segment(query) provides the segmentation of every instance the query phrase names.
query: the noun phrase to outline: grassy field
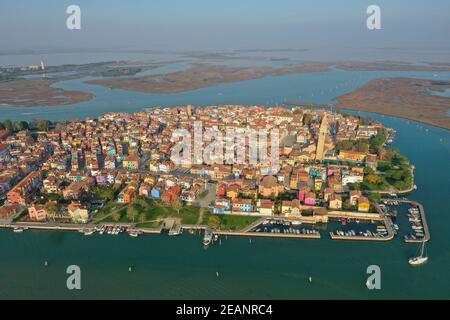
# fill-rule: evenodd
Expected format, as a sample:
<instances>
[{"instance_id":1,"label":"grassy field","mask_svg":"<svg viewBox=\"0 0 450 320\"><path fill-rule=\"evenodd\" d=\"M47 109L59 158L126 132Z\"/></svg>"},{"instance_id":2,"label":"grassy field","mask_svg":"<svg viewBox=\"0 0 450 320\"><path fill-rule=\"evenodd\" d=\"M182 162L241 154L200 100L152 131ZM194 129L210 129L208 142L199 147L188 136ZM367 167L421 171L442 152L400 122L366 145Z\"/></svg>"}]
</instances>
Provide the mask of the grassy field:
<instances>
[{"instance_id":1,"label":"grassy field","mask_svg":"<svg viewBox=\"0 0 450 320\"><path fill-rule=\"evenodd\" d=\"M200 208L195 206L183 206L178 214L175 209L164 205L160 202L149 199L139 199L134 203L129 205L119 204L117 202L113 201L108 202L94 217L94 222L107 222L112 223L116 222L125 223L135 223L139 226L144 227L157 227L164 218L172 218L180 220L182 224L196 224L200 213ZM134 210L134 219L128 213L128 206L133 206Z\"/></svg>"},{"instance_id":2,"label":"grassy field","mask_svg":"<svg viewBox=\"0 0 450 320\"><path fill-rule=\"evenodd\" d=\"M246 227L261 218L260 217L246 216L222 215L215 215L207 212L204 216L203 223L215 227L217 227L222 230L240 230Z\"/></svg>"}]
</instances>

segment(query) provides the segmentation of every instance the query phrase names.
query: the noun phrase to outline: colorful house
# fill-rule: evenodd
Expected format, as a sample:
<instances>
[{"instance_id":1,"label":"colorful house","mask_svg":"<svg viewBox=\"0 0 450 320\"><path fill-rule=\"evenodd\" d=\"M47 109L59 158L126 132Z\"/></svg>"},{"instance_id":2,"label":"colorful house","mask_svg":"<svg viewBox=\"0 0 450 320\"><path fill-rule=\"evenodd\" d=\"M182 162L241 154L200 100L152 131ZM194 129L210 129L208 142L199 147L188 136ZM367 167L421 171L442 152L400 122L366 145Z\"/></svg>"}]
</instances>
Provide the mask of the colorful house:
<instances>
[{"instance_id":1,"label":"colorful house","mask_svg":"<svg viewBox=\"0 0 450 320\"><path fill-rule=\"evenodd\" d=\"M304 204L307 206L315 206L316 204L316 197L314 193L312 192L308 192L305 196Z\"/></svg>"},{"instance_id":2,"label":"colorful house","mask_svg":"<svg viewBox=\"0 0 450 320\"><path fill-rule=\"evenodd\" d=\"M45 209L43 205L37 205L33 204L32 206L28 208L28 212L30 220L35 221L46 221L49 216L48 212Z\"/></svg>"},{"instance_id":3,"label":"colorful house","mask_svg":"<svg viewBox=\"0 0 450 320\"><path fill-rule=\"evenodd\" d=\"M240 189L238 185L234 184L233 184L229 186L228 185L226 196L229 198L234 199L238 197L239 195L239 191Z\"/></svg>"},{"instance_id":4,"label":"colorful house","mask_svg":"<svg viewBox=\"0 0 450 320\"><path fill-rule=\"evenodd\" d=\"M253 210L252 200L250 199L234 199L232 203L233 212L252 212Z\"/></svg>"},{"instance_id":5,"label":"colorful house","mask_svg":"<svg viewBox=\"0 0 450 320\"><path fill-rule=\"evenodd\" d=\"M151 191L151 197L157 199L159 199L161 196L161 190L157 188L153 188Z\"/></svg>"},{"instance_id":6,"label":"colorful house","mask_svg":"<svg viewBox=\"0 0 450 320\"><path fill-rule=\"evenodd\" d=\"M80 223L87 223L89 219L89 213L87 208L79 203L80 202L72 202L68 207L68 212L73 222Z\"/></svg>"},{"instance_id":7,"label":"colorful house","mask_svg":"<svg viewBox=\"0 0 450 320\"><path fill-rule=\"evenodd\" d=\"M259 199L259 204L258 206L260 215L271 216L274 214L274 205L273 201L269 200L261 199L260 201Z\"/></svg>"},{"instance_id":8,"label":"colorful house","mask_svg":"<svg viewBox=\"0 0 450 320\"><path fill-rule=\"evenodd\" d=\"M300 201L296 199L295 200L289 201L282 201L281 207L281 211L282 215L287 216L299 216L300 214Z\"/></svg>"},{"instance_id":9,"label":"colorful house","mask_svg":"<svg viewBox=\"0 0 450 320\"><path fill-rule=\"evenodd\" d=\"M222 198L218 198L215 202L215 205L213 209L213 213L218 214L229 214L231 211L231 203L229 199Z\"/></svg>"},{"instance_id":10,"label":"colorful house","mask_svg":"<svg viewBox=\"0 0 450 320\"><path fill-rule=\"evenodd\" d=\"M342 207L342 198L340 195L336 194L332 194L329 201L329 208L332 209L341 209Z\"/></svg>"},{"instance_id":11,"label":"colorful house","mask_svg":"<svg viewBox=\"0 0 450 320\"><path fill-rule=\"evenodd\" d=\"M358 202L358 211L363 212L369 212L370 208L370 203L368 198L367 197L361 196Z\"/></svg>"},{"instance_id":12,"label":"colorful house","mask_svg":"<svg viewBox=\"0 0 450 320\"><path fill-rule=\"evenodd\" d=\"M126 157L125 158L122 163L122 167L125 169L130 170L138 170L139 168L139 164L140 158L139 156L131 155Z\"/></svg>"},{"instance_id":13,"label":"colorful house","mask_svg":"<svg viewBox=\"0 0 450 320\"><path fill-rule=\"evenodd\" d=\"M307 186L305 186L301 188L299 192L299 200L304 203L306 194L311 191L309 187Z\"/></svg>"}]
</instances>

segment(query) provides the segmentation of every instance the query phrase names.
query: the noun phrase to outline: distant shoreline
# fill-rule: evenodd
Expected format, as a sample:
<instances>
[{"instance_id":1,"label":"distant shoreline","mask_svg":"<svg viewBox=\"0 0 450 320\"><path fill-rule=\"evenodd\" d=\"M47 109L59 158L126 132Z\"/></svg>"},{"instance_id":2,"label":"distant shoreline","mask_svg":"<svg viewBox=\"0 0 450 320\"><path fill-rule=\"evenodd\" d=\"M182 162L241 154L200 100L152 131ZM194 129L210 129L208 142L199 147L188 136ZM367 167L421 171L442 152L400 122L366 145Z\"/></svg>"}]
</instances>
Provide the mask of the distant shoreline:
<instances>
[{"instance_id":1,"label":"distant shoreline","mask_svg":"<svg viewBox=\"0 0 450 320\"><path fill-rule=\"evenodd\" d=\"M86 81L86 83L139 92L154 93L175 93L191 91L223 84L258 79L271 76L319 72L328 72L332 70L365 71L378 71L382 70L399 71L409 71L450 72L450 64L436 63L425 65L418 65L401 62L356 62L316 63L311 61L301 65L279 68L260 67L248 68L233 68L224 66L193 64L190 69L155 75L131 77L127 76L102 78ZM439 81L408 78L381 78L368 82L360 88L346 94L333 98L337 102L334 107L358 111L369 112L411 120L445 129L450 130L450 118L448 114L449 97L430 94L431 91L442 92L450 87L450 81ZM64 77L56 79L19 79L0 82L0 106L17 107L55 107L89 101L95 98L94 93L79 91L71 91L54 87L53 84L61 80L74 79L80 79L81 75L75 77ZM126 61L118 64L106 63L73 66L74 70L83 69L83 72L92 72L116 67L120 69L128 65ZM66 71L70 70L68 65L61 68ZM87 70L91 65L95 70Z\"/></svg>"}]
</instances>

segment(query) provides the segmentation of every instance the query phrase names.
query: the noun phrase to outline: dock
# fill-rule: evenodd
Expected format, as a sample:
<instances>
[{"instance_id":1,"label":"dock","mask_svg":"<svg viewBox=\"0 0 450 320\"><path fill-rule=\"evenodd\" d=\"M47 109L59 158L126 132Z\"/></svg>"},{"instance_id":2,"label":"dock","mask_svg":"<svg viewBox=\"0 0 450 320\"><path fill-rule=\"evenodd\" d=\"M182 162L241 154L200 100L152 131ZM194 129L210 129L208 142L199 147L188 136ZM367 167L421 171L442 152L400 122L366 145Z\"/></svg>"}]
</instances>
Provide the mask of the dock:
<instances>
[{"instance_id":1,"label":"dock","mask_svg":"<svg viewBox=\"0 0 450 320\"><path fill-rule=\"evenodd\" d=\"M320 233L314 234L291 234L277 233L255 232L248 232L226 231L217 231L216 234L225 236L229 236L252 237L259 237L278 238L282 238L305 239L319 239L321 238Z\"/></svg>"},{"instance_id":2,"label":"dock","mask_svg":"<svg viewBox=\"0 0 450 320\"><path fill-rule=\"evenodd\" d=\"M379 236L375 237L371 236L363 236L357 235L351 236L332 234L331 233L330 238L333 240L344 240L365 241L388 241L392 240L395 236L394 227L393 229L393 224L390 218L386 216L384 216L380 218L382 220L388 234L388 235L383 237Z\"/></svg>"},{"instance_id":3,"label":"dock","mask_svg":"<svg viewBox=\"0 0 450 320\"><path fill-rule=\"evenodd\" d=\"M429 228L426 217L425 210L422 204L415 201L407 200L396 200L399 203L405 203L413 206L413 205L418 207L421 218L421 220L423 227L424 231L424 235L423 239L409 239L403 240L407 243L417 243L428 242L431 238Z\"/></svg>"}]
</instances>

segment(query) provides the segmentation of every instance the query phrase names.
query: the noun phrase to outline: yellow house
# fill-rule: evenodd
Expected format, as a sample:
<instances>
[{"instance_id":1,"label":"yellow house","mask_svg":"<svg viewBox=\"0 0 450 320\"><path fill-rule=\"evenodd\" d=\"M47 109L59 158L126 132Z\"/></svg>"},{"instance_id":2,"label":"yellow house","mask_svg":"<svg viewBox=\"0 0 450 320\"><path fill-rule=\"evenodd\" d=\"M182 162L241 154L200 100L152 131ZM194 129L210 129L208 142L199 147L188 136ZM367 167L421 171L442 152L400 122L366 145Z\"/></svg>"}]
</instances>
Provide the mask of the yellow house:
<instances>
[{"instance_id":1,"label":"yellow house","mask_svg":"<svg viewBox=\"0 0 450 320\"><path fill-rule=\"evenodd\" d=\"M358 202L358 211L364 212L368 212L370 208L370 203L367 197L361 196Z\"/></svg>"},{"instance_id":2,"label":"yellow house","mask_svg":"<svg viewBox=\"0 0 450 320\"><path fill-rule=\"evenodd\" d=\"M150 162L149 166L149 170L153 172L157 172L157 162Z\"/></svg>"},{"instance_id":3,"label":"yellow house","mask_svg":"<svg viewBox=\"0 0 450 320\"><path fill-rule=\"evenodd\" d=\"M297 189L298 187L298 176L297 174L293 174L291 177L290 182L290 188L293 189Z\"/></svg>"},{"instance_id":4,"label":"yellow house","mask_svg":"<svg viewBox=\"0 0 450 320\"><path fill-rule=\"evenodd\" d=\"M344 160L363 161L367 155L366 153L362 152L353 151L349 151L341 150L338 156L338 158Z\"/></svg>"},{"instance_id":5,"label":"yellow house","mask_svg":"<svg viewBox=\"0 0 450 320\"><path fill-rule=\"evenodd\" d=\"M323 182L321 178L317 178L314 180L315 184L314 183L315 189L316 191L320 191L322 187Z\"/></svg>"},{"instance_id":6,"label":"yellow house","mask_svg":"<svg viewBox=\"0 0 450 320\"><path fill-rule=\"evenodd\" d=\"M233 186L228 187L227 192L226 194L228 198L234 199L238 197L239 195L239 187L235 185L231 185Z\"/></svg>"}]
</instances>

